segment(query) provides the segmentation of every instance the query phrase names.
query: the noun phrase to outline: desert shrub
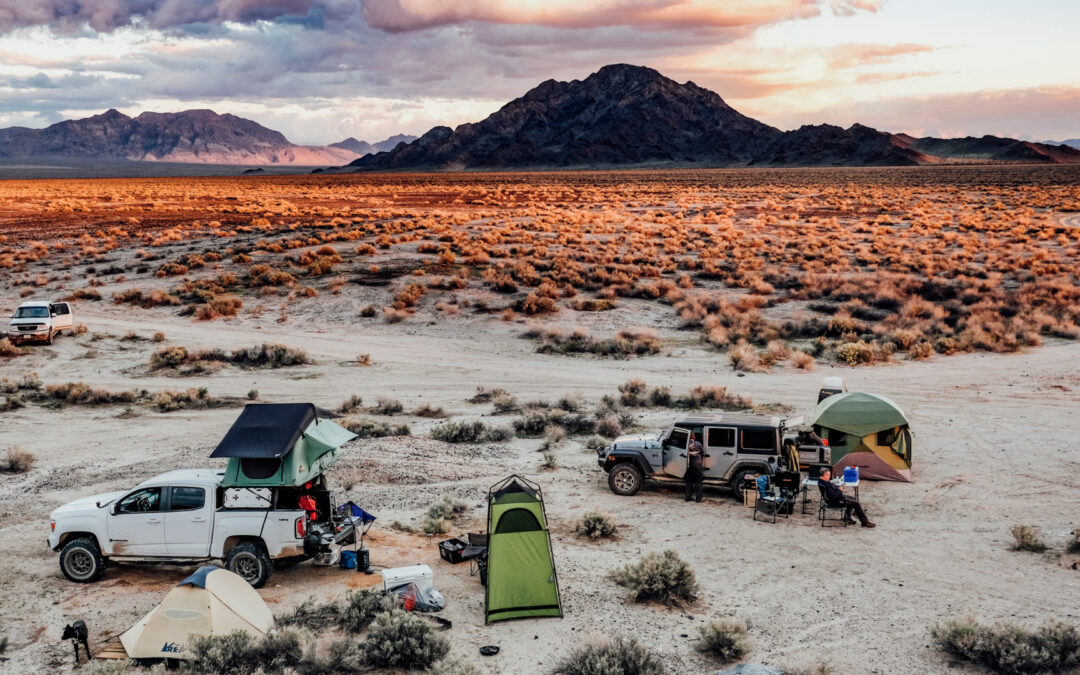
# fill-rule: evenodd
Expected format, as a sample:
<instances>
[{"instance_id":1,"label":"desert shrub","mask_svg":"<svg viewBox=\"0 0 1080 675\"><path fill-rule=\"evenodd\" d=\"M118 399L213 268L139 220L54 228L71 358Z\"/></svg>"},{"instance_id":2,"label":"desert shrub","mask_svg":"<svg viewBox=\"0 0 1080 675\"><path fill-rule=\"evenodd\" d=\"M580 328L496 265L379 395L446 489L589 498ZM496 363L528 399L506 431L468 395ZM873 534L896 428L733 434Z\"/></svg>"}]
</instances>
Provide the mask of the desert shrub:
<instances>
[{"instance_id":1,"label":"desert shrub","mask_svg":"<svg viewBox=\"0 0 1080 675\"><path fill-rule=\"evenodd\" d=\"M374 318L378 313L378 308L373 305L367 305L360 311L359 315L364 318Z\"/></svg>"},{"instance_id":2,"label":"desert shrub","mask_svg":"<svg viewBox=\"0 0 1080 675\"><path fill-rule=\"evenodd\" d=\"M554 425L558 425L564 428L567 434L571 436L594 432L596 428L596 421L583 414L568 413L558 409L542 409L534 408L528 410L514 421L514 429L518 436L525 437L539 437L545 434L548 427Z\"/></svg>"},{"instance_id":3,"label":"desert shrub","mask_svg":"<svg viewBox=\"0 0 1080 675\"><path fill-rule=\"evenodd\" d=\"M595 312L611 310L618 306L613 300L601 298L599 299L587 299L571 301L570 304L571 308L577 311L586 311Z\"/></svg>"},{"instance_id":4,"label":"desert shrub","mask_svg":"<svg viewBox=\"0 0 1080 675\"><path fill-rule=\"evenodd\" d=\"M751 372L755 372L761 368L761 363L758 355L750 345L745 340L741 340L738 344L730 348L728 353L729 361L733 370Z\"/></svg>"},{"instance_id":5,"label":"desert shrub","mask_svg":"<svg viewBox=\"0 0 1080 675\"><path fill-rule=\"evenodd\" d=\"M199 388L190 388L184 391L164 390L153 396L152 401L159 411L166 412L182 409L197 408L206 408L217 402L208 393L207 388L201 387Z\"/></svg>"},{"instance_id":6,"label":"desert shrub","mask_svg":"<svg viewBox=\"0 0 1080 675\"><path fill-rule=\"evenodd\" d=\"M1080 665L1080 632L1074 627L1054 620L1033 631L1005 622L987 626L980 625L972 618L951 620L931 627L931 635L939 647L952 656L1007 675L1026 675L1032 673L1057 673L1069 671Z\"/></svg>"},{"instance_id":7,"label":"desert shrub","mask_svg":"<svg viewBox=\"0 0 1080 675\"><path fill-rule=\"evenodd\" d=\"M554 453L548 452L543 452L542 455L541 468L548 470L552 470L558 467L558 461Z\"/></svg>"},{"instance_id":8,"label":"desert shrub","mask_svg":"<svg viewBox=\"0 0 1080 675\"><path fill-rule=\"evenodd\" d=\"M426 401L414 411L412 414L419 417L428 418L446 418L447 414L441 406L434 406Z\"/></svg>"},{"instance_id":9,"label":"desert shrub","mask_svg":"<svg viewBox=\"0 0 1080 675\"><path fill-rule=\"evenodd\" d=\"M725 387L715 386L697 385L684 395L677 398L675 402L677 406L690 409L705 408L717 408L725 410L740 410L749 408L753 406L752 398L729 393Z\"/></svg>"},{"instance_id":10,"label":"desert shrub","mask_svg":"<svg viewBox=\"0 0 1080 675\"><path fill-rule=\"evenodd\" d=\"M669 606L695 602L699 588L693 570L672 550L667 550L662 553L651 552L643 556L638 562L628 564L614 571L613 576L616 583L630 589L634 602L659 602Z\"/></svg>"},{"instance_id":11,"label":"desert shrub","mask_svg":"<svg viewBox=\"0 0 1080 675\"><path fill-rule=\"evenodd\" d=\"M406 425L389 425L385 423L368 419L353 419L347 418L340 423L345 428L356 435L361 439L400 436L407 436L411 434L410 428Z\"/></svg>"},{"instance_id":12,"label":"desert shrub","mask_svg":"<svg viewBox=\"0 0 1080 675\"><path fill-rule=\"evenodd\" d=\"M638 406L641 402L641 397L646 391L647 387L645 381L639 378L636 378L628 380L617 387L620 394L620 400L623 405L632 406Z\"/></svg>"},{"instance_id":13,"label":"desert shrub","mask_svg":"<svg viewBox=\"0 0 1080 675\"><path fill-rule=\"evenodd\" d=\"M622 426L619 420L615 415L609 414L597 418L595 431L599 435L608 439L612 439L618 437L622 431Z\"/></svg>"},{"instance_id":14,"label":"desert shrub","mask_svg":"<svg viewBox=\"0 0 1080 675\"><path fill-rule=\"evenodd\" d=\"M359 366L366 367L372 365L371 355L366 353L364 354L359 354L354 362Z\"/></svg>"},{"instance_id":15,"label":"desert shrub","mask_svg":"<svg viewBox=\"0 0 1080 675\"><path fill-rule=\"evenodd\" d=\"M587 644L574 650L555 666L553 675L662 675L667 672L662 659L652 654L633 638L629 639L618 637L613 640Z\"/></svg>"},{"instance_id":16,"label":"desert shrub","mask_svg":"<svg viewBox=\"0 0 1080 675\"><path fill-rule=\"evenodd\" d=\"M189 353L186 347L180 346L171 346L162 348L154 352L151 356L149 364L151 370L156 370L166 368L175 368L184 363L189 362Z\"/></svg>"},{"instance_id":17,"label":"desert shrub","mask_svg":"<svg viewBox=\"0 0 1080 675\"><path fill-rule=\"evenodd\" d=\"M221 675L253 675L258 672L280 672L299 665L304 658L299 637L295 632L273 630L262 638L255 638L243 631L236 631L223 635L202 635L193 637L188 649L188 659L182 662L179 671L186 675L195 675L205 673L215 673Z\"/></svg>"},{"instance_id":18,"label":"desert shrub","mask_svg":"<svg viewBox=\"0 0 1080 675\"><path fill-rule=\"evenodd\" d=\"M478 421L469 422L465 421L455 422L451 421L438 425L431 430L432 439L450 443L464 443L497 442L508 440L512 435L508 430L499 428L489 427L482 422Z\"/></svg>"},{"instance_id":19,"label":"desert shrub","mask_svg":"<svg viewBox=\"0 0 1080 675\"><path fill-rule=\"evenodd\" d=\"M352 395L339 406L337 411L340 413L350 413L359 410L362 406L362 398L356 395Z\"/></svg>"},{"instance_id":20,"label":"desert shrub","mask_svg":"<svg viewBox=\"0 0 1080 675\"><path fill-rule=\"evenodd\" d=\"M530 315L536 315L559 312L559 309L554 299L545 296L541 296L534 292L529 294L526 298L517 301L513 306L514 310Z\"/></svg>"},{"instance_id":21,"label":"desert shrub","mask_svg":"<svg viewBox=\"0 0 1080 675\"><path fill-rule=\"evenodd\" d=\"M699 626L699 638L695 646L698 651L713 657L721 662L725 662L741 658L749 650L746 642L747 630L743 624L727 620L710 622L707 626Z\"/></svg>"},{"instance_id":22,"label":"desert shrub","mask_svg":"<svg viewBox=\"0 0 1080 675\"><path fill-rule=\"evenodd\" d=\"M86 405L90 406L134 402L140 395L134 391L126 391L118 392L101 389L94 389L83 382L69 382L46 385L43 391L35 392L30 398L35 401L43 403Z\"/></svg>"},{"instance_id":23,"label":"desert shrub","mask_svg":"<svg viewBox=\"0 0 1080 675\"><path fill-rule=\"evenodd\" d=\"M6 337L0 339L0 357L10 358L22 355L24 352L21 348L12 343L10 339Z\"/></svg>"},{"instance_id":24,"label":"desert shrub","mask_svg":"<svg viewBox=\"0 0 1080 675\"><path fill-rule=\"evenodd\" d=\"M599 435L595 435L586 440L586 448L595 452L596 451L602 448L606 448L610 443L610 439Z\"/></svg>"},{"instance_id":25,"label":"desert shrub","mask_svg":"<svg viewBox=\"0 0 1080 675\"><path fill-rule=\"evenodd\" d=\"M5 412L17 410L26 406L15 396L5 396L4 398L0 403L0 412Z\"/></svg>"},{"instance_id":26,"label":"desert shrub","mask_svg":"<svg viewBox=\"0 0 1080 675\"><path fill-rule=\"evenodd\" d=\"M414 307L426 291L425 285L414 283L409 283L393 297L392 309L401 310Z\"/></svg>"},{"instance_id":27,"label":"desert shrub","mask_svg":"<svg viewBox=\"0 0 1080 675\"><path fill-rule=\"evenodd\" d=\"M467 509L467 505L462 502L456 501L448 495L444 495L441 499L432 504L428 509L426 513L427 517L433 519L452 520L456 519L465 513Z\"/></svg>"},{"instance_id":28,"label":"desert shrub","mask_svg":"<svg viewBox=\"0 0 1080 675\"><path fill-rule=\"evenodd\" d=\"M37 460L35 455L16 446L12 446L7 449L4 458L0 462L0 471L8 473L25 473L30 471L33 467Z\"/></svg>"},{"instance_id":29,"label":"desert shrub","mask_svg":"<svg viewBox=\"0 0 1080 675\"><path fill-rule=\"evenodd\" d=\"M305 351L279 344L262 343L245 349L236 350L230 353L229 360L236 365L257 368L273 368L288 367L312 363Z\"/></svg>"},{"instance_id":30,"label":"desert shrub","mask_svg":"<svg viewBox=\"0 0 1080 675\"><path fill-rule=\"evenodd\" d=\"M204 304L198 306L194 311L194 319L201 321L212 320L216 318L236 316L239 310L242 306L242 302L238 297L227 295L215 296Z\"/></svg>"},{"instance_id":31,"label":"desert shrub","mask_svg":"<svg viewBox=\"0 0 1080 675\"><path fill-rule=\"evenodd\" d=\"M610 515L596 510L585 513L575 526L575 532L582 536L586 536L591 539L606 538L612 537L617 535L618 529L614 520Z\"/></svg>"},{"instance_id":32,"label":"desert shrub","mask_svg":"<svg viewBox=\"0 0 1080 675\"><path fill-rule=\"evenodd\" d=\"M400 413L404 410L403 404L398 400L380 396L377 398L376 405L372 408L371 412L378 414L391 416Z\"/></svg>"},{"instance_id":33,"label":"desert shrub","mask_svg":"<svg viewBox=\"0 0 1080 675\"><path fill-rule=\"evenodd\" d=\"M181 304L181 299L164 291L158 290L145 294L138 288L130 288L114 295L113 300L114 304L133 304L145 308L150 308L158 306L175 306Z\"/></svg>"},{"instance_id":34,"label":"desert shrub","mask_svg":"<svg viewBox=\"0 0 1080 675\"><path fill-rule=\"evenodd\" d=\"M558 424L549 425L545 430L544 436L545 438L543 448L545 449L549 449L554 447L561 443L566 437L566 430Z\"/></svg>"},{"instance_id":35,"label":"desert shrub","mask_svg":"<svg viewBox=\"0 0 1080 675\"><path fill-rule=\"evenodd\" d=\"M1010 546L1011 550L1020 551L1026 551L1040 553L1046 551L1048 547L1040 540L1038 528L1019 524L1011 527L1010 532L1014 538L1014 543Z\"/></svg>"},{"instance_id":36,"label":"desert shrub","mask_svg":"<svg viewBox=\"0 0 1080 675\"><path fill-rule=\"evenodd\" d=\"M73 325L72 331L72 335L82 335L87 333L88 329L86 325L81 323ZM164 339L164 335L161 333L156 333L155 335L162 335L162 339Z\"/></svg>"},{"instance_id":37,"label":"desert shrub","mask_svg":"<svg viewBox=\"0 0 1080 675\"><path fill-rule=\"evenodd\" d=\"M913 359L919 360L923 360L933 355L934 351L933 345L929 342L925 341L921 341L911 346L907 351L908 355Z\"/></svg>"},{"instance_id":38,"label":"desert shrub","mask_svg":"<svg viewBox=\"0 0 1080 675\"><path fill-rule=\"evenodd\" d=\"M396 598L392 595L369 589L349 592L344 599L320 602L311 596L290 611L275 615L275 624L282 626L293 626L317 632L336 627L349 633L356 633L366 628L377 615L392 610L396 605Z\"/></svg>"},{"instance_id":39,"label":"desert shrub","mask_svg":"<svg viewBox=\"0 0 1080 675\"><path fill-rule=\"evenodd\" d=\"M519 408L516 397L503 390L497 390L497 393L492 397L491 401L494 407L496 413L503 414L511 412L516 412Z\"/></svg>"},{"instance_id":40,"label":"desert shrub","mask_svg":"<svg viewBox=\"0 0 1080 675\"><path fill-rule=\"evenodd\" d=\"M415 615L399 610L379 614L371 625L364 647L365 658L368 664L378 668L427 669L446 656L450 647L448 640L436 634L430 623Z\"/></svg>"},{"instance_id":41,"label":"desert shrub","mask_svg":"<svg viewBox=\"0 0 1080 675\"><path fill-rule=\"evenodd\" d=\"M567 412L576 413L584 406L584 397L579 393L573 393L571 394L563 394L556 403L556 407Z\"/></svg>"},{"instance_id":42,"label":"desert shrub","mask_svg":"<svg viewBox=\"0 0 1080 675\"><path fill-rule=\"evenodd\" d=\"M793 352L791 359L792 363L796 368L809 371L813 370L815 366L815 360L812 355L804 351L798 350Z\"/></svg>"},{"instance_id":43,"label":"desert shrub","mask_svg":"<svg viewBox=\"0 0 1080 675\"><path fill-rule=\"evenodd\" d=\"M449 529L444 518L432 518L428 517L423 522L421 529L424 534L432 535L448 533Z\"/></svg>"},{"instance_id":44,"label":"desert shrub","mask_svg":"<svg viewBox=\"0 0 1080 675\"><path fill-rule=\"evenodd\" d=\"M480 404L492 402L494 398L500 395L508 395L507 391L501 388L487 388L482 386L478 386L475 395L466 401L473 404Z\"/></svg>"},{"instance_id":45,"label":"desert shrub","mask_svg":"<svg viewBox=\"0 0 1080 675\"><path fill-rule=\"evenodd\" d=\"M540 343L536 352L562 354L588 353L619 358L654 354L660 352L660 341L648 330L622 330L614 338L595 339L579 328L568 335L556 330L539 331L531 330L525 333L525 337L539 337Z\"/></svg>"},{"instance_id":46,"label":"desert shrub","mask_svg":"<svg viewBox=\"0 0 1080 675\"><path fill-rule=\"evenodd\" d=\"M650 405L658 407L669 407L672 403L672 395L669 387L665 386L660 386L652 389L648 395L648 401Z\"/></svg>"}]
</instances>

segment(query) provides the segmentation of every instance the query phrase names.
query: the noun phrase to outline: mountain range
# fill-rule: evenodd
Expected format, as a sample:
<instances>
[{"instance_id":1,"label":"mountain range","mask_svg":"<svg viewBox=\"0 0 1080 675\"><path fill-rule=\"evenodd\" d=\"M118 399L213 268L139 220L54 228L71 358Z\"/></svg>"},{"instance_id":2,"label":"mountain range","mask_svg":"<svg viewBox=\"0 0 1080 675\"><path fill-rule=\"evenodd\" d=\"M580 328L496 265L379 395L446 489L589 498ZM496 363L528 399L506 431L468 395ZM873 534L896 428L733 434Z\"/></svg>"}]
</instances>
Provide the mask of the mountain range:
<instances>
[{"instance_id":1,"label":"mountain range","mask_svg":"<svg viewBox=\"0 0 1080 675\"><path fill-rule=\"evenodd\" d=\"M145 112L133 118L112 109L105 113L81 119L64 121L42 129L19 127L0 129L0 158L9 159L39 158L68 158L81 160L117 160L206 164L313 166L344 163L370 152L393 149L400 142L414 140L409 136L396 136L374 145L353 138L328 146L308 146L293 144L282 134L250 120L229 114L218 114L210 110L191 110L175 113Z\"/></svg>"},{"instance_id":2,"label":"mountain range","mask_svg":"<svg viewBox=\"0 0 1080 675\"><path fill-rule=\"evenodd\" d=\"M1080 149L989 136L952 139L920 138L883 132L858 124L846 129L828 124L806 125L792 131L782 131L739 113L715 93L690 82L680 84L650 68L619 64L604 67L583 80L567 82L547 80L478 123L463 124L454 129L438 125L416 140L391 150L363 156L336 171L393 170L442 170L648 166L905 166L950 163L1080 163Z\"/></svg>"}]
</instances>

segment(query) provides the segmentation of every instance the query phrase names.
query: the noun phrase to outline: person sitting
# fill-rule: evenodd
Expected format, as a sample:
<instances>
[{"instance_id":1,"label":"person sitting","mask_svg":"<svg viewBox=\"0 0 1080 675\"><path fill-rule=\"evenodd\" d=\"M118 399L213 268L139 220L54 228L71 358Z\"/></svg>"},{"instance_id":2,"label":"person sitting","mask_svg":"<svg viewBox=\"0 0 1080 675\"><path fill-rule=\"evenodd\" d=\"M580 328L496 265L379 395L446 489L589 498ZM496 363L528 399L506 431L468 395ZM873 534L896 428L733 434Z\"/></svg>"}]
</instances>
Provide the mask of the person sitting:
<instances>
[{"instance_id":1,"label":"person sitting","mask_svg":"<svg viewBox=\"0 0 1080 675\"><path fill-rule=\"evenodd\" d=\"M845 506L844 520L853 525L855 521L850 518L853 510L863 527L872 528L877 526L868 519L859 501L844 494L841 488L831 483L831 470L827 468L820 473L818 484L822 491L828 504L834 506Z\"/></svg>"}]
</instances>

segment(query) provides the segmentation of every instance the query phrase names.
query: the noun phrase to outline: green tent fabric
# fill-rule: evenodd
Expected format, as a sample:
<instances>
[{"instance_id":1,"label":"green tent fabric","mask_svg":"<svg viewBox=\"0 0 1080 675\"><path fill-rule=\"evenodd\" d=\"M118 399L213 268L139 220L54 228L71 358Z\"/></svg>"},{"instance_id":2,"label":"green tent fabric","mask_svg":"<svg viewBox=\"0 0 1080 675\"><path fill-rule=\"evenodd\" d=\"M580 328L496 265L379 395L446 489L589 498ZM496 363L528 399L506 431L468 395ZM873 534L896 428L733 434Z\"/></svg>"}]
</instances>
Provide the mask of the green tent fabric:
<instances>
[{"instance_id":1,"label":"green tent fabric","mask_svg":"<svg viewBox=\"0 0 1080 675\"><path fill-rule=\"evenodd\" d=\"M512 619L562 616L561 603L541 492L538 485L514 475L492 487L488 495L488 548L485 611L486 623Z\"/></svg>"},{"instance_id":2,"label":"green tent fabric","mask_svg":"<svg viewBox=\"0 0 1080 675\"><path fill-rule=\"evenodd\" d=\"M222 483L222 487L264 487L299 486L321 475L338 459L340 446L355 438L355 434L327 419L316 416L303 430L289 451L280 457L230 457Z\"/></svg>"},{"instance_id":3,"label":"green tent fabric","mask_svg":"<svg viewBox=\"0 0 1080 675\"><path fill-rule=\"evenodd\" d=\"M833 429L862 438L872 433L896 427L908 426L908 421L898 406L884 396L860 392L833 395L821 401L818 405L812 425Z\"/></svg>"}]
</instances>

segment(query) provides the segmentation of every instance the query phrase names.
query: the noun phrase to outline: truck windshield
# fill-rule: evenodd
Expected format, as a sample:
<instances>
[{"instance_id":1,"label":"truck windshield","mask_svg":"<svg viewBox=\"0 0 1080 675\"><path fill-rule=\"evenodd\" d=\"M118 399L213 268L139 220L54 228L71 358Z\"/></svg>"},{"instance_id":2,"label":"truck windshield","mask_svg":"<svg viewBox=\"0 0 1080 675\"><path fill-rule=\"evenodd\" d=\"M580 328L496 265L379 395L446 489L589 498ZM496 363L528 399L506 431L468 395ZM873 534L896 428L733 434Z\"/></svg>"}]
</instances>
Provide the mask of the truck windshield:
<instances>
[{"instance_id":1,"label":"truck windshield","mask_svg":"<svg viewBox=\"0 0 1080 675\"><path fill-rule=\"evenodd\" d=\"M50 314L48 307L19 307L15 313L14 318L49 318Z\"/></svg>"}]
</instances>

